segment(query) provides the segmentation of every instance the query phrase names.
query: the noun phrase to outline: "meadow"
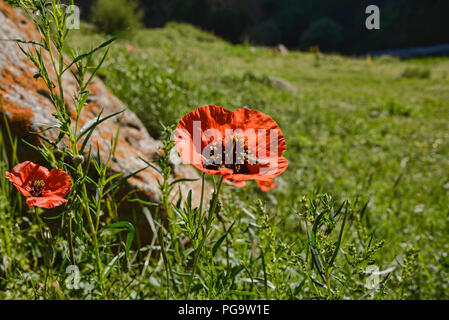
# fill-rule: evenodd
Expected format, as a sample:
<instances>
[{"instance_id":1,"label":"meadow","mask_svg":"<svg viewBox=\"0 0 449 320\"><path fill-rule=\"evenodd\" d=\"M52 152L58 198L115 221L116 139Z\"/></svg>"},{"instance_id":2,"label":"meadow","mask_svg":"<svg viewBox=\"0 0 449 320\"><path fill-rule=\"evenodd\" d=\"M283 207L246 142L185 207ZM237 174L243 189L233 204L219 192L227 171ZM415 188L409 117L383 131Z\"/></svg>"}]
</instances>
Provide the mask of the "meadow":
<instances>
[{"instance_id":1,"label":"meadow","mask_svg":"<svg viewBox=\"0 0 449 320\"><path fill-rule=\"evenodd\" d=\"M349 57L333 54L293 51L282 53L271 48L232 44L186 24L170 23L162 29L140 29L112 43L107 56L97 74L123 103L138 115L153 137L164 139L166 148L173 147L167 137L168 128L198 106L213 104L233 110L243 107L260 110L272 117L283 131L287 145L288 169L276 179L277 188L261 193L254 182L241 189L224 185L214 220L210 224L199 209L190 207L188 199L184 204L164 204L173 214L169 229L165 231L151 205L142 204L158 236L151 245L138 248L128 246L128 241L116 242L116 233L125 230L132 235L133 227L116 220L111 222L113 232L98 232L98 239L86 236L81 221L77 231L80 241L74 245L83 285L71 288L70 255L64 228L50 240L39 237L39 221L33 220L34 212L21 203L21 197L5 178L5 171L10 171L18 160L4 148L5 135L1 138L0 237L0 299L309 299L447 299L449 282L449 132L447 123L449 111L449 59L444 57L401 60L391 57ZM67 54L74 48L84 53L106 41L108 36L98 33L93 26L83 23L80 30L71 30L64 49ZM190 239L194 245L184 247L175 242L179 238ZM52 241L52 257L46 257L45 241ZM103 56L99 53L91 63L100 62ZM161 184L161 193L168 192Z\"/></svg>"}]
</instances>

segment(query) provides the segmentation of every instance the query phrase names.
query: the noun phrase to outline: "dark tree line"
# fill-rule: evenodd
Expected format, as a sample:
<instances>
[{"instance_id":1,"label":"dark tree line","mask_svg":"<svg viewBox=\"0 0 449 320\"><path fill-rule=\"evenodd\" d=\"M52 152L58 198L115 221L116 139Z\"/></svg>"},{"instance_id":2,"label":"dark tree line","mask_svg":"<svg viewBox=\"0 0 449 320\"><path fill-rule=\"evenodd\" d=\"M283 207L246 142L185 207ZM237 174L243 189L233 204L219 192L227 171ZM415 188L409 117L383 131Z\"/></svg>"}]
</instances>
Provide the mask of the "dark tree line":
<instances>
[{"instance_id":1,"label":"dark tree line","mask_svg":"<svg viewBox=\"0 0 449 320\"><path fill-rule=\"evenodd\" d=\"M144 23L149 27L161 27L168 21L181 21L188 22L210 31L234 43L247 41L254 44L271 45L282 43L288 47L306 49L313 45L318 45L322 51L337 51L345 53L361 53L374 50L449 43L449 1L445 0L247 0L140 0L140 5L144 13ZM372 3L380 7L381 29L368 31L365 26L365 8ZM89 10L92 0L79 0L76 2L82 6L84 17L89 17Z\"/></svg>"}]
</instances>

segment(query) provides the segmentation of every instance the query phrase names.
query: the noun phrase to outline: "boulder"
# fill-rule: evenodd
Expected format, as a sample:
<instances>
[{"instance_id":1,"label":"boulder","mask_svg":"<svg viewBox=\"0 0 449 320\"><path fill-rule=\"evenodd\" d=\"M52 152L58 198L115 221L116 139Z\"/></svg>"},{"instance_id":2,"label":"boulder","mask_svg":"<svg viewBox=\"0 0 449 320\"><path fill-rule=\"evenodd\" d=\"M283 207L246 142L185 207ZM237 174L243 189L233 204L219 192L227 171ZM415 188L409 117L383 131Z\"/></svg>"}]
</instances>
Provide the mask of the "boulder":
<instances>
[{"instance_id":1,"label":"boulder","mask_svg":"<svg viewBox=\"0 0 449 320\"><path fill-rule=\"evenodd\" d=\"M282 78L278 77L275 77L271 79L272 83L273 86L280 89L292 92L294 92L296 91L296 87L295 87L290 83L286 80Z\"/></svg>"},{"instance_id":2,"label":"boulder","mask_svg":"<svg viewBox=\"0 0 449 320\"><path fill-rule=\"evenodd\" d=\"M285 55L289 53L289 52L288 48L284 45L282 44L278 44L277 49L281 54Z\"/></svg>"},{"instance_id":3,"label":"boulder","mask_svg":"<svg viewBox=\"0 0 449 320\"><path fill-rule=\"evenodd\" d=\"M35 79L36 69L20 50L16 42L0 41L0 111L5 114L13 134L19 140L23 139L36 143L40 143L31 132L36 132L55 124L53 116L54 108L50 101L48 91L42 79ZM114 160L110 167L111 174L122 172L126 174L136 171L147 166L140 158L153 162L161 151L161 142L152 138L136 115L131 110L126 110L121 121L117 148ZM109 91L101 80L96 77L89 87L90 97L81 115L80 124L84 125L97 117L102 109L104 116L126 109L122 102ZM40 35L30 20L21 13L4 2L0 0L0 39L18 39L40 41ZM156 202L160 200L158 183L163 177L152 168L148 168L129 180L125 191L136 190L149 201ZM111 138L116 134L120 119L112 118L98 126L90 141L93 151L97 145L106 158L110 145ZM76 88L76 81L70 73L66 72L63 82L64 92L68 110L73 117L75 113L70 98ZM172 179L184 178L199 179L199 173L192 167L175 161L173 165L174 173ZM201 189L201 180L179 184L183 195L186 196L189 190L193 190L193 202L198 203ZM37 153L25 145L20 145L19 150L19 159L41 162ZM48 131L42 134L52 138L54 132ZM173 195L173 201L177 200L179 188ZM45 60L49 66L49 57L45 55ZM54 78L54 74L49 75Z\"/></svg>"}]
</instances>

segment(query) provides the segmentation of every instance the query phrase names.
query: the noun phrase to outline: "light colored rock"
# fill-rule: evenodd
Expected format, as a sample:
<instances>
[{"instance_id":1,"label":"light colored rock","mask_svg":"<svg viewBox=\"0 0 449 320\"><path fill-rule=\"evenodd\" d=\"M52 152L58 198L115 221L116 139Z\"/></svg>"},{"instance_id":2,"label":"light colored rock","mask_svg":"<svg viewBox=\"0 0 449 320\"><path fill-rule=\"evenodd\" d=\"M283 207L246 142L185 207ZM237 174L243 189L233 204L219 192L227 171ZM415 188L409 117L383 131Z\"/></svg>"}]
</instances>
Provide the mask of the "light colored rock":
<instances>
[{"instance_id":1,"label":"light colored rock","mask_svg":"<svg viewBox=\"0 0 449 320\"><path fill-rule=\"evenodd\" d=\"M283 44L279 44L277 47L277 49L281 54L285 54L284 55L289 53L289 52L288 48L284 45Z\"/></svg>"},{"instance_id":2,"label":"light colored rock","mask_svg":"<svg viewBox=\"0 0 449 320\"><path fill-rule=\"evenodd\" d=\"M296 88L290 83L284 79L279 77L275 77L271 79L273 86L280 89L292 92L296 92Z\"/></svg>"}]
</instances>

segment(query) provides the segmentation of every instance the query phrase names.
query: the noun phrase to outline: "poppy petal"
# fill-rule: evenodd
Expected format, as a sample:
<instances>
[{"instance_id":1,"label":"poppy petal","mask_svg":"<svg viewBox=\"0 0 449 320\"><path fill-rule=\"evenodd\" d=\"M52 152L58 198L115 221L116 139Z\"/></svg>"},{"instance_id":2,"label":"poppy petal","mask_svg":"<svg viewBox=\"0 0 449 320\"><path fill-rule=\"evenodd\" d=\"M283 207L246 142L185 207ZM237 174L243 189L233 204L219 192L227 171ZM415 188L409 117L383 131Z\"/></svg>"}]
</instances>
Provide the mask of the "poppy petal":
<instances>
[{"instance_id":1,"label":"poppy petal","mask_svg":"<svg viewBox=\"0 0 449 320\"><path fill-rule=\"evenodd\" d=\"M227 176L228 179L238 181L258 180L259 181L268 181L278 176L286 170L288 166L288 160L282 156L281 158L273 160L270 165L270 167L257 166L256 170L254 171L258 173L242 174L232 174ZM272 165L277 161L277 166Z\"/></svg>"},{"instance_id":2,"label":"poppy petal","mask_svg":"<svg viewBox=\"0 0 449 320\"><path fill-rule=\"evenodd\" d=\"M70 191L72 187L72 181L68 174L62 170L58 169L52 169L49 174L47 178L44 182L45 182L45 188L43 196L45 197L48 193L49 194L61 197L65 197Z\"/></svg>"},{"instance_id":3,"label":"poppy petal","mask_svg":"<svg viewBox=\"0 0 449 320\"><path fill-rule=\"evenodd\" d=\"M246 108L237 109L233 114L233 125L236 129L240 129L244 132L250 130L254 130L254 134L258 134L258 139L260 139L260 134L263 134L263 131L257 132L264 129L266 138L265 144L266 144L267 156L270 156L270 150L274 150L274 148L277 144L277 152L280 157L286 150L286 146L285 139L281 130L277 123L269 116L257 110ZM272 139L272 134L277 134L277 139ZM254 148L259 150L260 141L258 141L258 145ZM258 156L261 157L260 153Z\"/></svg>"},{"instance_id":4,"label":"poppy petal","mask_svg":"<svg viewBox=\"0 0 449 320\"><path fill-rule=\"evenodd\" d=\"M257 182L260 189L265 192L270 190L276 187L278 185L271 180L268 181L259 181Z\"/></svg>"},{"instance_id":5,"label":"poppy petal","mask_svg":"<svg viewBox=\"0 0 449 320\"><path fill-rule=\"evenodd\" d=\"M205 130L217 130L217 132L223 138L225 134L225 128L231 128L230 124L231 124L233 112L224 108L212 105L197 108L183 117L179 123L175 132L175 141L179 154L183 160L196 166L201 170L202 166L201 161L203 148L212 141L203 141ZM195 145L194 138L197 134L201 140L200 145ZM201 127L194 127L197 122Z\"/></svg>"},{"instance_id":6,"label":"poppy petal","mask_svg":"<svg viewBox=\"0 0 449 320\"><path fill-rule=\"evenodd\" d=\"M245 131L249 129L254 129L256 130L261 129L265 129L267 132L267 137L269 137L270 130L277 130L279 135L279 148L283 153L286 149L285 139L279 126L271 117L257 110L246 108L240 108L233 113L233 123L235 128L239 128Z\"/></svg>"},{"instance_id":7,"label":"poppy petal","mask_svg":"<svg viewBox=\"0 0 449 320\"><path fill-rule=\"evenodd\" d=\"M8 180L13 183L13 184L23 196L28 197L32 196L31 195L26 189L22 187L22 183L21 178L9 172L6 172L5 175Z\"/></svg>"},{"instance_id":8,"label":"poppy petal","mask_svg":"<svg viewBox=\"0 0 449 320\"><path fill-rule=\"evenodd\" d=\"M51 196L39 197L31 197L27 198L26 203L27 203L29 207L37 206L38 207L45 208L49 209L57 207L63 204L68 202L67 200L59 196L53 195L49 195Z\"/></svg>"},{"instance_id":9,"label":"poppy petal","mask_svg":"<svg viewBox=\"0 0 449 320\"><path fill-rule=\"evenodd\" d=\"M48 169L44 167L34 163L30 161L26 161L16 165L12 170L12 174L17 177L20 181L22 186L26 185L29 181L38 180L44 180L48 177L49 173Z\"/></svg>"},{"instance_id":10,"label":"poppy petal","mask_svg":"<svg viewBox=\"0 0 449 320\"><path fill-rule=\"evenodd\" d=\"M240 188L242 188L246 186L246 182L244 181L238 181L225 179L224 181L227 185L234 186Z\"/></svg>"}]
</instances>

